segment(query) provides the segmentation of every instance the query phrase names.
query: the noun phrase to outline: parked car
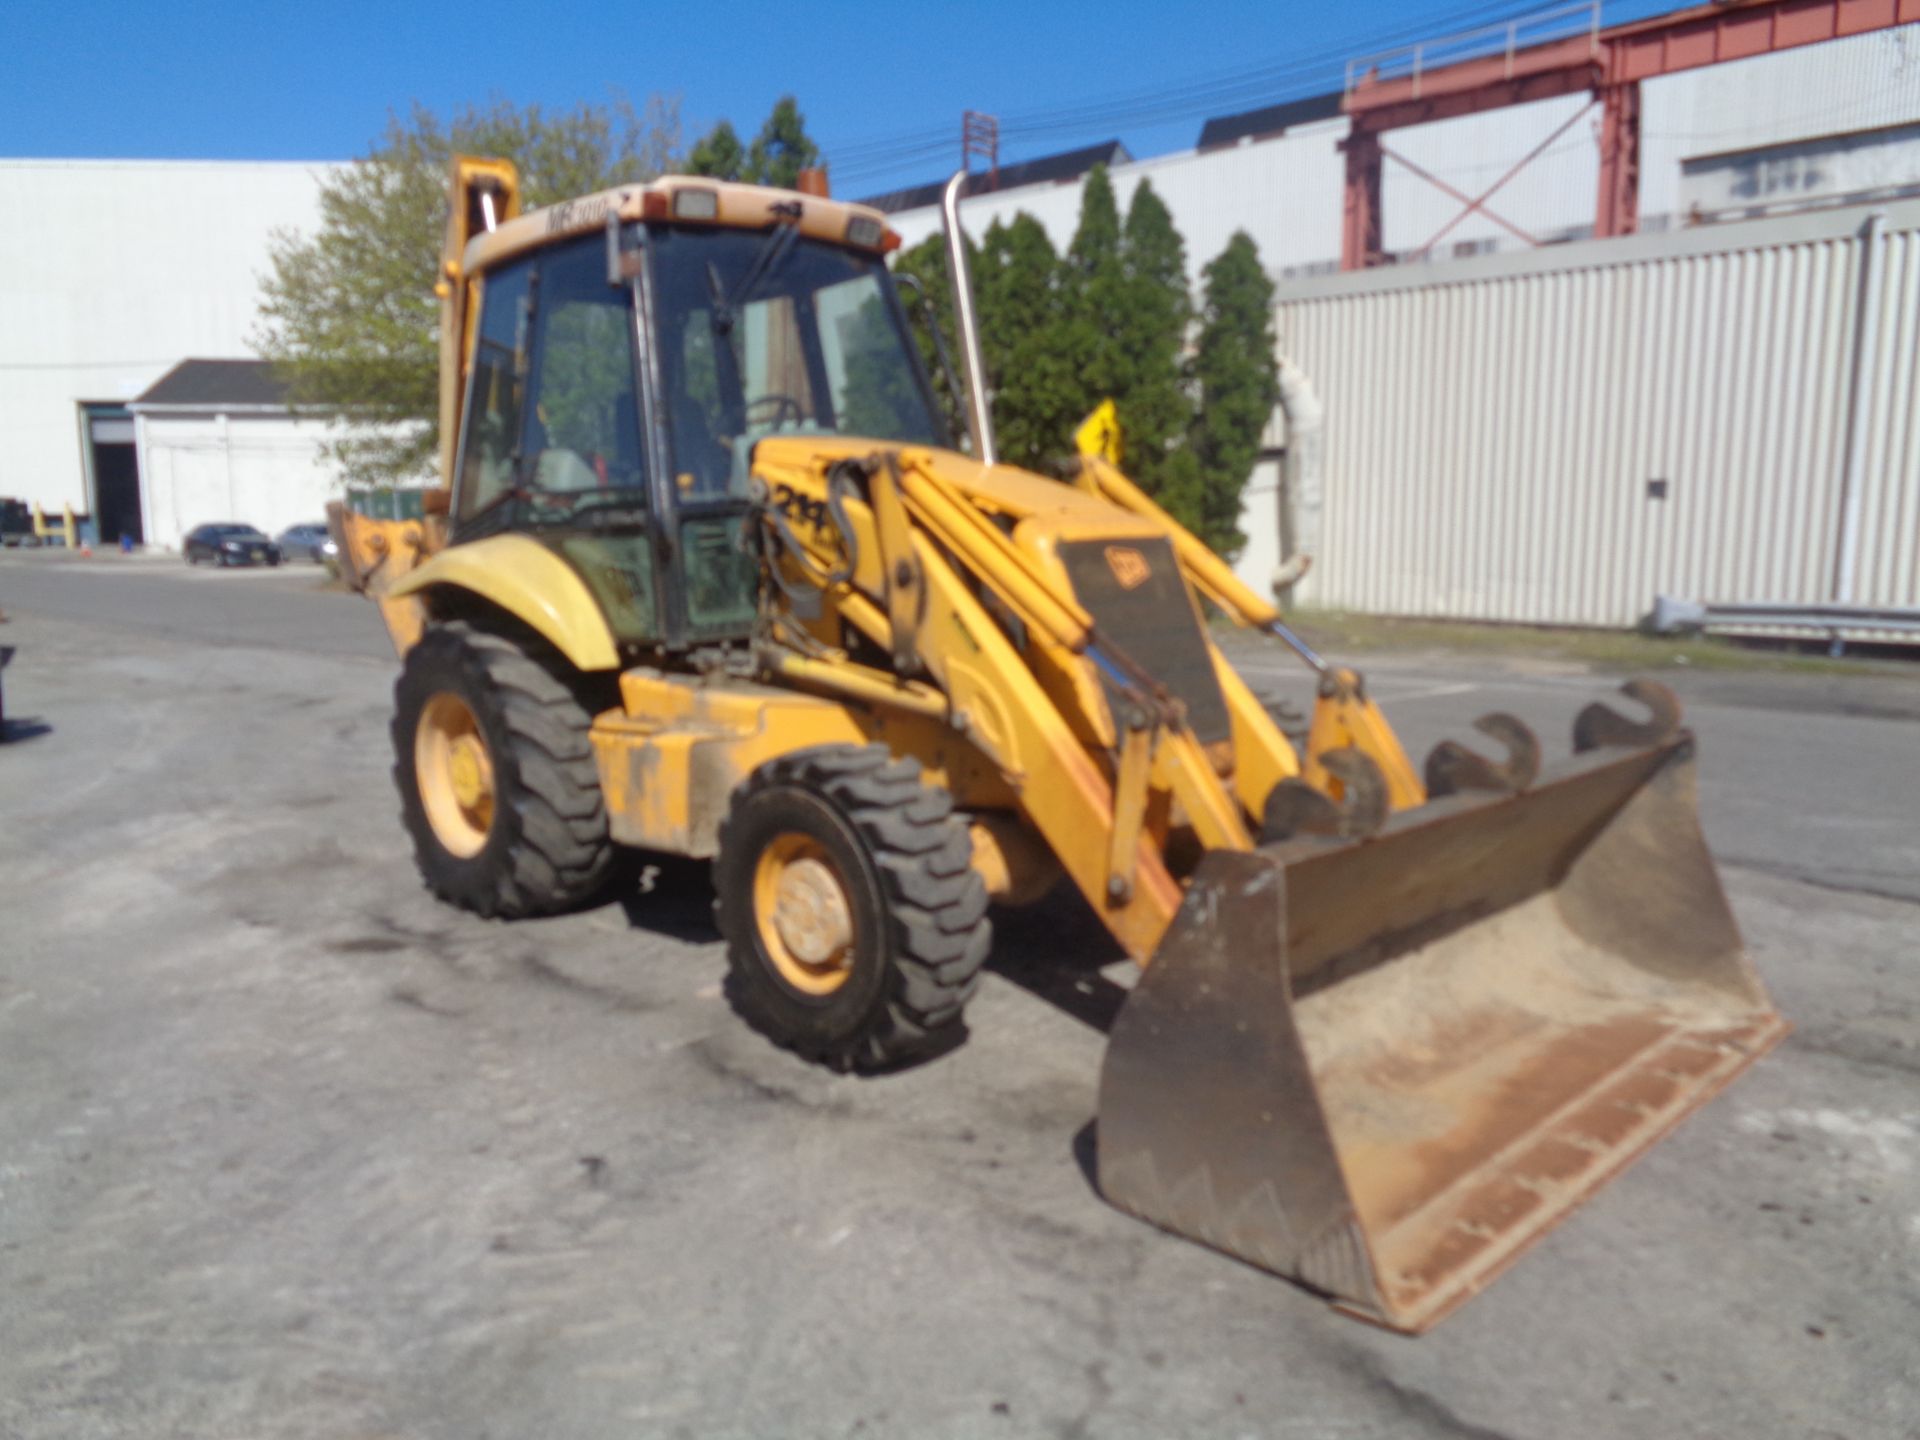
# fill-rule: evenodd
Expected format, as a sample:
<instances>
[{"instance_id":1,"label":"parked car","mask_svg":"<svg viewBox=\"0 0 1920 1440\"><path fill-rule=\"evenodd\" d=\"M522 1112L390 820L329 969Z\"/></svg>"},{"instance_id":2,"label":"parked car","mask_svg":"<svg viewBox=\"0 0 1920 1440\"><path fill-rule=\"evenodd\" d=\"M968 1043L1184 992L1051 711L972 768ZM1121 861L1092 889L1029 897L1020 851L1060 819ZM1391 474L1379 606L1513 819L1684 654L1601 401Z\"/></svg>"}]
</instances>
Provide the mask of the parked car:
<instances>
[{"instance_id":1,"label":"parked car","mask_svg":"<svg viewBox=\"0 0 1920 1440\"><path fill-rule=\"evenodd\" d=\"M283 557L280 547L254 527L242 524L217 522L198 525L184 538L183 549L187 562L192 565L207 561L223 566L263 564L278 565Z\"/></svg>"},{"instance_id":2,"label":"parked car","mask_svg":"<svg viewBox=\"0 0 1920 1440\"><path fill-rule=\"evenodd\" d=\"M288 527L275 539L286 559L306 558L316 563L324 563L337 555L337 547L325 523L302 523Z\"/></svg>"}]
</instances>

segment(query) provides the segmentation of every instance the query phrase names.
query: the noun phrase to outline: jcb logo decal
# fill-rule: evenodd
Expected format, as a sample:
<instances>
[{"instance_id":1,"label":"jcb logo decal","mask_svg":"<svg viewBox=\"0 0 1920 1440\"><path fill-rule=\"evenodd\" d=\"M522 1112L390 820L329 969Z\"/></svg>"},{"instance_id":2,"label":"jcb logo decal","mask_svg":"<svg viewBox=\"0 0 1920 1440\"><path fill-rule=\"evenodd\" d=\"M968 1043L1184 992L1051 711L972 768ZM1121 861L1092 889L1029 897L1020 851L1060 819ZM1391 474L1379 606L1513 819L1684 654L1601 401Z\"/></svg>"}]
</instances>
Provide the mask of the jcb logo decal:
<instances>
[{"instance_id":1,"label":"jcb logo decal","mask_svg":"<svg viewBox=\"0 0 1920 1440\"><path fill-rule=\"evenodd\" d=\"M1116 580L1125 591L1135 589L1151 577L1151 569L1147 560L1137 549L1121 546L1108 546L1105 550L1105 557Z\"/></svg>"}]
</instances>

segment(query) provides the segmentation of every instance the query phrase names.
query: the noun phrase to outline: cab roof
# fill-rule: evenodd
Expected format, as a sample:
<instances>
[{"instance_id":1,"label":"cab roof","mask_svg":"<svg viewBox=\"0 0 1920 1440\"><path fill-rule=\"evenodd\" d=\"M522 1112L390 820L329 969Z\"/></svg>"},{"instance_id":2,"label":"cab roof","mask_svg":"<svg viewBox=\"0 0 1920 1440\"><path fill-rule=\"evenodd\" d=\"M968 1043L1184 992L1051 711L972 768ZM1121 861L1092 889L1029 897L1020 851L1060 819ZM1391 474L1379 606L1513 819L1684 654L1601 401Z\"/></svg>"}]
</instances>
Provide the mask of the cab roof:
<instances>
[{"instance_id":1,"label":"cab roof","mask_svg":"<svg viewBox=\"0 0 1920 1440\"><path fill-rule=\"evenodd\" d=\"M804 235L877 254L897 248L901 238L887 227L885 214L872 207L790 190L689 176L667 176L645 183L614 187L525 213L471 239L462 262L465 274L477 274L512 256L605 226L610 211L624 221L659 220L691 225L761 230L779 222L793 224Z\"/></svg>"}]
</instances>

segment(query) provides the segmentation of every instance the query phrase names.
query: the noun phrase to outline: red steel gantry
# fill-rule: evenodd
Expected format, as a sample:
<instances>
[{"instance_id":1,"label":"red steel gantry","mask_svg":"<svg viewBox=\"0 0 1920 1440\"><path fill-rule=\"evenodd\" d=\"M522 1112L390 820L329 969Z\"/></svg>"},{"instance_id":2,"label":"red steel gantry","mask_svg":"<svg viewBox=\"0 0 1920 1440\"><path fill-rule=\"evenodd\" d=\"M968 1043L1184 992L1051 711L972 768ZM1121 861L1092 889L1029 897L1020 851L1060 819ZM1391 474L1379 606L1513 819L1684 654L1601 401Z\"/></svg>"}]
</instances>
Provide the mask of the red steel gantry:
<instances>
[{"instance_id":1,"label":"red steel gantry","mask_svg":"<svg viewBox=\"0 0 1920 1440\"><path fill-rule=\"evenodd\" d=\"M1352 125L1343 149L1347 158L1341 268L1357 269L1385 263L1381 221L1382 134L1391 130L1586 91L1602 109L1595 236L1631 234L1638 226L1641 80L1920 21L1920 0L1728 0L1638 21L1423 70L1416 50L1411 73L1355 77L1342 103ZM1476 198L1450 190L1472 213L1515 172Z\"/></svg>"}]
</instances>

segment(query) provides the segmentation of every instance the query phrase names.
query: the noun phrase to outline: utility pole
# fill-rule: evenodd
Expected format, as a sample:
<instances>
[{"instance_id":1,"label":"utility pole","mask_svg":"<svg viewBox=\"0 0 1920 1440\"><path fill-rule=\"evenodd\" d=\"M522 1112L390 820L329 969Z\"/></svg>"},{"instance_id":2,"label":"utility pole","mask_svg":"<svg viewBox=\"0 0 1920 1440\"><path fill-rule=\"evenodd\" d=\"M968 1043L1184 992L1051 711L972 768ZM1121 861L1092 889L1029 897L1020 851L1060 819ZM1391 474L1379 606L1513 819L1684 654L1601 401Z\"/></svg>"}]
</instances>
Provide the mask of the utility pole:
<instances>
[{"instance_id":1,"label":"utility pole","mask_svg":"<svg viewBox=\"0 0 1920 1440\"><path fill-rule=\"evenodd\" d=\"M963 113L961 168L971 169L971 160L976 154L987 161L989 180L988 189L997 190L999 182L998 165L999 130L997 116L965 109Z\"/></svg>"}]
</instances>

